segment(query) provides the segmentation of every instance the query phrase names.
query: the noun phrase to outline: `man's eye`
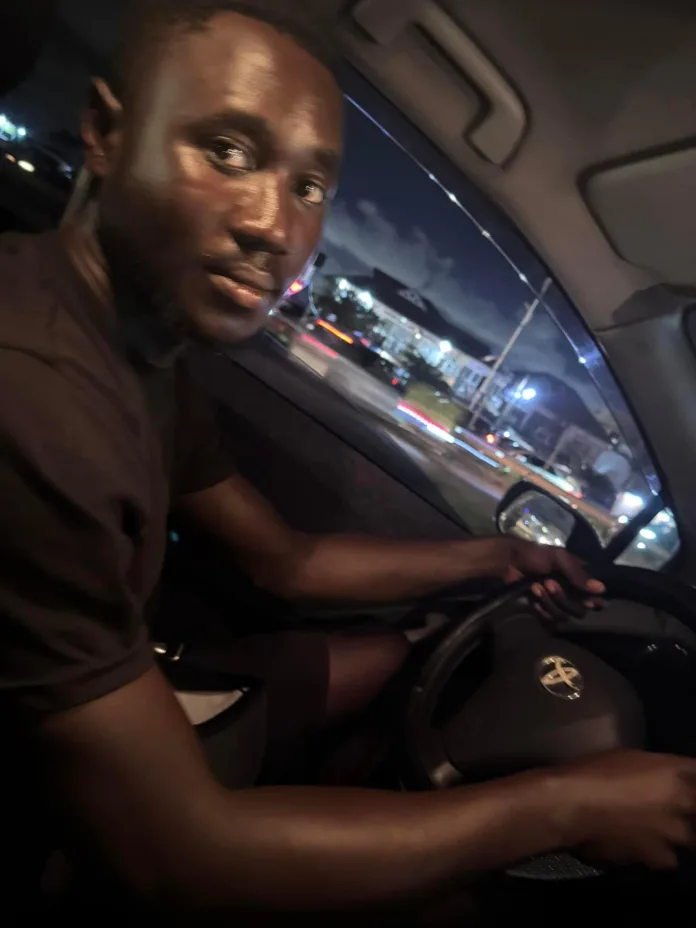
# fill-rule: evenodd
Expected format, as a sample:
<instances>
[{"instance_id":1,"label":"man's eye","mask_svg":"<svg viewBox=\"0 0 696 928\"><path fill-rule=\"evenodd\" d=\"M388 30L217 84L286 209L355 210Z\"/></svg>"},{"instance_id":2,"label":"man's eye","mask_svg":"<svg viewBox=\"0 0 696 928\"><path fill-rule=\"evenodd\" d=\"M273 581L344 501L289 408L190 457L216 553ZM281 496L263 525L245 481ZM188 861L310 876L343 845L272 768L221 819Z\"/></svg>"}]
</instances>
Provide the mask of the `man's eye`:
<instances>
[{"instance_id":1,"label":"man's eye","mask_svg":"<svg viewBox=\"0 0 696 928\"><path fill-rule=\"evenodd\" d=\"M322 205L326 200L328 195L326 189L320 184L314 181L301 181L296 188L297 195L305 202L314 205Z\"/></svg>"},{"instance_id":2,"label":"man's eye","mask_svg":"<svg viewBox=\"0 0 696 928\"><path fill-rule=\"evenodd\" d=\"M249 153L238 144L225 140L218 140L209 147L210 158L214 165L225 170L238 171L244 171L253 170L253 159Z\"/></svg>"}]
</instances>

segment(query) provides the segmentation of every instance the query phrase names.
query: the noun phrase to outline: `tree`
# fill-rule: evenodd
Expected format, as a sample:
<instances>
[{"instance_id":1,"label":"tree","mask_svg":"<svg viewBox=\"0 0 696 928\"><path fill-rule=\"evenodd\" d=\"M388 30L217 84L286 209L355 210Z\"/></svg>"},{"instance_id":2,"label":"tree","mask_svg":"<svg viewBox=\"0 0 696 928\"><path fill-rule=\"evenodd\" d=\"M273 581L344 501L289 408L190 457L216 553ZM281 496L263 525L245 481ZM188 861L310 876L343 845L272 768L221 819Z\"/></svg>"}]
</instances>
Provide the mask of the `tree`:
<instances>
[{"instance_id":1,"label":"tree","mask_svg":"<svg viewBox=\"0 0 696 928\"><path fill-rule=\"evenodd\" d=\"M378 325L380 320L376 313L363 305L353 293L342 295L334 291L333 293L317 295L314 300L322 318L333 317L338 328L350 333L359 332L364 336L368 338L372 335L374 327Z\"/></svg>"},{"instance_id":2,"label":"tree","mask_svg":"<svg viewBox=\"0 0 696 928\"><path fill-rule=\"evenodd\" d=\"M425 384L437 391L449 396L450 392L450 386L445 380L440 370L426 360L418 349L410 346L403 356L403 363L413 381Z\"/></svg>"}]
</instances>

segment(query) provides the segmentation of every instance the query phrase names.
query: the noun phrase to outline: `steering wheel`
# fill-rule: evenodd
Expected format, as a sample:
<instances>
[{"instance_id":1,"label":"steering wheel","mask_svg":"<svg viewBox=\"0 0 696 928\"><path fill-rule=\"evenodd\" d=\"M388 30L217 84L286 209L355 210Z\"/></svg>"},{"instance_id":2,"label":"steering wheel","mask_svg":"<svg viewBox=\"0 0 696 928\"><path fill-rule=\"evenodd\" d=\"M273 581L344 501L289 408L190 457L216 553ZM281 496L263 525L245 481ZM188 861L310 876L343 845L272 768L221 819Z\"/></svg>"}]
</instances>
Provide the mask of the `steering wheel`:
<instances>
[{"instance_id":1,"label":"steering wheel","mask_svg":"<svg viewBox=\"0 0 696 928\"><path fill-rule=\"evenodd\" d=\"M568 639L567 629L549 627L533 614L529 601L533 581L527 581L493 597L455 624L424 664L411 691L406 714L404 786L411 789L442 789L466 783L477 783L529 769L568 762L597 753L620 749L655 749L647 716L641 689L641 673L631 679L584 646ZM682 582L640 569L610 567L597 572L607 588L607 598L636 602L667 612L691 629L696 629L696 591ZM588 878L600 873L565 853L534 859L507 872L516 876L540 879ZM473 686L465 673L475 651L486 655ZM688 681L696 679L696 653L679 645L679 656L688 659ZM696 736L696 714L680 704L679 724L690 726ZM653 640L641 644L648 656L659 649ZM663 743L658 749L686 753L682 743L676 749ZM696 686L688 689L696 709ZM572 631L576 639L581 625L573 622ZM444 715L440 708L444 700L449 705ZM675 642L661 638L671 649Z\"/></svg>"}]
</instances>

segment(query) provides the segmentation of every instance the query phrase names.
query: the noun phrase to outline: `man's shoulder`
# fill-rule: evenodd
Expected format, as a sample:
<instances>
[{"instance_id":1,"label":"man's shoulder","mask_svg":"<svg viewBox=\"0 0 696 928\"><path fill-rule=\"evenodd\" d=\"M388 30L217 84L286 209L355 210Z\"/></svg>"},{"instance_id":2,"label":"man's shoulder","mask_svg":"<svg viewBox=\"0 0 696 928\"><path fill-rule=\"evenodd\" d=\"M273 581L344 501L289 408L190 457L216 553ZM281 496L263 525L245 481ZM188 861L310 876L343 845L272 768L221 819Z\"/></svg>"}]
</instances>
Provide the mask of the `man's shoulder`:
<instances>
[{"instance_id":1,"label":"man's shoulder","mask_svg":"<svg viewBox=\"0 0 696 928\"><path fill-rule=\"evenodd\" d=\"M57 232L39 234L10 233L0 236L0 348L28 351L33 355L52 360L80 355L90 356L93 341L86 325L87 313L86 301L70 277L65 256L61 260Z\"/></svg>"},{"instance_id":2,"label":"man's shoulder","mask_svg":"<svg viewBox=\"0 0 696 928\"><path fill-rule=\"evenodd\" d=\"M44 236L11 233L0 236L0 347L17 348L30 348L43 354L51 353L51 343L48 327L53 297L42 259L47 243Z\"/></svg>"}]
</instances>

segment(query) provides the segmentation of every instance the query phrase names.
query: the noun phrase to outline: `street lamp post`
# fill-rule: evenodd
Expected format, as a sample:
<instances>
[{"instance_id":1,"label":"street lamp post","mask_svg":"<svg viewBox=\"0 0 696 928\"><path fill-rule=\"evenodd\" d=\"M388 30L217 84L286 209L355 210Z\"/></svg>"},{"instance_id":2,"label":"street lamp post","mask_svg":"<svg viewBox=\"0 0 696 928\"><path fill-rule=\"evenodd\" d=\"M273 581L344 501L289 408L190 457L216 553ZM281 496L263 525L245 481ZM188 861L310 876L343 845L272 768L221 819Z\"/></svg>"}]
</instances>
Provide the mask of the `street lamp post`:
<instances>
[{"instance_id":1,"label":"street lamp post","mask_svg":"<svg viewBox=\"0 0 696 928\"><path fill-rule=\"evenodd\" d=\"M532 320L543 299L551 287L553 282L549 277L544 282L537 297L527 308L523 318L504 347L488 375L474 397L470 409L471 417L467 426L472 431L479 419L486 402L495 385L495 379L505 361L523 333Z\"/></svg>"}]
</instances>

